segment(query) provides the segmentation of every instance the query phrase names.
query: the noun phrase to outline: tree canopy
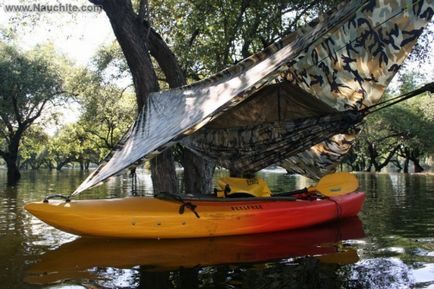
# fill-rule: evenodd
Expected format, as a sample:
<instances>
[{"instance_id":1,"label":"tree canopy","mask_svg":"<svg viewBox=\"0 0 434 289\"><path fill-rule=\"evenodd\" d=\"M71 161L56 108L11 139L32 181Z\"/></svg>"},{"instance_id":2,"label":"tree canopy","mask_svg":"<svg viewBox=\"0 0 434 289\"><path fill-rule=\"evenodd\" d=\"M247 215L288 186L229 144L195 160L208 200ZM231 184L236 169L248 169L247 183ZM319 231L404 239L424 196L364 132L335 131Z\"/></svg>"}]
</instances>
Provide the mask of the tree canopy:
<instances>
[{"instance_id":1,"label":"tree canopy","mask_svg":"<svg viewBox=\"0 0 434 289\"><path fill-rule=\"evenodd\" d=\"M53 104L56 98L64 94L63 81L61 77L62 71L62 67L59 61L55 61L52 57L54 52L51 46L39 46L27 52L22 52L14 46L4 43L0 43L0 134L3 140L0 146L0 154L4 159L8 167L8 182L13 183L17 181L20 176L17 165L18 151L21 139L26 130L39 118L44 110L48 105Z\"/></svg>"}]
</instances>

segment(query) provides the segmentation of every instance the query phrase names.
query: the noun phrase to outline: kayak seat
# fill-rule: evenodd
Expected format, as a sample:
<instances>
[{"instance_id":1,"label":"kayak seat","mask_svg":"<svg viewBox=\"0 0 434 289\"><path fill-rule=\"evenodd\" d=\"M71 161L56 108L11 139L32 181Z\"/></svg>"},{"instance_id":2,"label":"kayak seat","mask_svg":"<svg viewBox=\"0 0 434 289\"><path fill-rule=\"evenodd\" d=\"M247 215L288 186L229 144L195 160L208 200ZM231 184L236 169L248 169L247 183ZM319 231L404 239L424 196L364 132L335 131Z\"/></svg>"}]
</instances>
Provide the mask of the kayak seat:
<instances>
[{"instance_id":1,"label":"kayak seat","mask_svg":"<svg viewBox=\"0 0 434 289\"><path fill-rule=\"evenodd\" d=\"M248 178L250 179L242 178L226 177L222 177L217 181L217 185L218 185L221 191L225 192L225 197L233 197L237 198L242 197L271 197L271 192L266 182L263 178Z\"/></svg>"}]
</instances>

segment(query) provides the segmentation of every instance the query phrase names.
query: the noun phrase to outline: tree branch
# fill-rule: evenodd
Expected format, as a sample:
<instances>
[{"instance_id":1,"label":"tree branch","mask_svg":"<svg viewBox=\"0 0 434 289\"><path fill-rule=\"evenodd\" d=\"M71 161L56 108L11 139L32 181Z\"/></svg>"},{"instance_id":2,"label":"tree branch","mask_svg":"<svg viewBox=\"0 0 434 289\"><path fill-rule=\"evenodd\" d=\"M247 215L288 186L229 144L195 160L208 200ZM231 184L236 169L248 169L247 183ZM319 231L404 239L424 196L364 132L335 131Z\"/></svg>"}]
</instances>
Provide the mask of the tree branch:
<instances>
[{"instance_id":1,"label":"tree branch","mask_svg":"<svg viewBox=\"0 0 434 289\"><path fill-rule=\"evenodd\" d=\"M261 19L261 18L257 16L253 24L248 31L248 32L244 40L245 40L242 47L242 55L245 59L246 58L251 55L250 54L249 49L251 44L253 40L253 38L257 31L258 30Z\"/></svg>"},{"instance_id":2,"label":"tree branch","mask_svg":"<svg viewBox=\"0 0 434 289\"><path fill-rule=\"evenodd\" d=\"M233 26L231 35L230 35L226 44L225 50L223 54L223 62L224 60L225 64L229 57L229 54L232 42L233 42L237 34L240 24L241 26L242 18L248 7L250 3L250 0L242 0L239 13L238 14L234 25Z\"/></svg>"},{"instance_id":3,"label":"tree branch","mask_svg":"<svg viewBox=\"0 0 434 289\"><path fill-rule=\"evenodd\" d=\"M9 133L9 137L13 136L14 132L14 130L12 124L11 124L8 116L2 113L1 112L0 117L5 125Z\"/></svg>"},{"instance_id":4,"label":"tree branch","mask_svg":"<svg viewBox=\"0 0 434 289\"><path fill-rule=\"evenodd\" d=\"M88 1L97 6L103 6L104 2L104 0L90 0Z\"/></svg>"},{"instance_id":5,"label":"tree branch","mask_svg":"<svg viewBox=\"0 0 434 289\"><path fill-rule=\"evenodd\" d=\"M288 27L284 32L284 35L287 34L291 33L297 25L297 23L301 18L301 17L305 16L307 11L309 10L317 4L318 3L314 1L307 6L299 13L296 16Z\"/></svg>"},{"instance_id":6,"label":"tree branch","mask_svg":"<svg viewBox=\"0 0 434 289\"><path fill-rule=\"evenodd\" d=\"M186 84L184 74L176 58L176 57L166 43L158 33L153 28L149 26L149 23L145 21L144 24L144 32L150 31L148 41L148 46L150 50L151 55L155 58L162 70L171 88L179 87Z\"/></svg>"},{"instance_id":7,"label":"tree branch","mask_svg":"<svg viewBox=\"0 0 434 289\"><path fill-rule=\"evenodd\" d=\"M29 114L29 117L23 122L23 126L27 127L26 128L32 124L37 118L39 118L46 104L49 100L48 98L46 99L45 99L37 110L36 114L32 117ZM32 110L33 111L36 107L37 106L36 104Z\"/></svg>"},{"instance_id":8,"label":"tree branch","mask_svg":"<svg viewBox=\"0 0 434 289\"><path fill-rule=\"evenodd\" d=\"M188 42L189 47L191 47L192 46L194 41L196 38L200 33L200 31L198 27L192 34Z\"/></svg>"},{"instance_id":9,"label":"tree branch","mask_svg":"<svg viewBox=\"0 0 434 289\"><path fill-rule=\"evenodd\" d=\"M120 94L120 97L118 98L122 98L123 96L123 95L128 88L133 86L133 84L131 84L123 88Z\"/></svg>"},{"instance_id":10,"label":"tree branch","mask_svg":"<svg viewBox=\"0 0 434 289\"><path fill-rule=\"evenodd\" d=\"M68 93L66 91L62 90L58 91L56 91L56 92L46 97L42 102L42 106L38 108L41 102L37 103L32 107L30 109L26 116L25 120L24 120L23 124L30 124L37 118L41 115L42 111L42 110L48 101L49 101L56 96L66 93ZM32 116L32 115L37 108L38 110L38 111L35 116Z\"/></svg>"},{"instance_id":11,"label":"tree branch","mask_svg":"<svg viewBox=\"0 0 434 289\"><path fill-rule=\"evenodd\" d=\"M101 140L102 141L103 141L106 146L107 147L101 147L104 148L113 149L114 147L109 143L108 139L107 139L104 137L100 135L96 132L91 130L85 129L84 130L85 132L90 133L90 134L95 136Z\"/></svg>"},{"instance_id":12,"label":"tree branch","mask_svg":"<svg viewBox=\"0 0 434 289\"><path fill-rule=\"evenodd\" d=\"M141 21L145 20L145 16L149 21L149 5L147 0L141 0L139 5L139 9L138 16L139 21Z\"/></svg>"},{"instance_id":13,"label":"tree branch","mask_svg":"<svg viewBox=\"0 0 434 289\"><path fill-rule=\"evenodd\" d=\"M16 98L14 94L13 92L11 96L13 111L15 115L15 117L19 125L21 125L22 118L21 117L18 107L18 103Z\"/></svg>"},{"instance_id":14,"label":"tree branch","mask_svg":"<svg viewBox=\"0 0 434 289\"><path fill-rule=\"evenodd\" d=\"M385 160L378 166L379 170L380 170L386 166L387 166L387 165L395 154L398 149L399 149L401 145L400 144L396 146L395 147L392 151L391 150Z\"/></svg>"}]
</instances>

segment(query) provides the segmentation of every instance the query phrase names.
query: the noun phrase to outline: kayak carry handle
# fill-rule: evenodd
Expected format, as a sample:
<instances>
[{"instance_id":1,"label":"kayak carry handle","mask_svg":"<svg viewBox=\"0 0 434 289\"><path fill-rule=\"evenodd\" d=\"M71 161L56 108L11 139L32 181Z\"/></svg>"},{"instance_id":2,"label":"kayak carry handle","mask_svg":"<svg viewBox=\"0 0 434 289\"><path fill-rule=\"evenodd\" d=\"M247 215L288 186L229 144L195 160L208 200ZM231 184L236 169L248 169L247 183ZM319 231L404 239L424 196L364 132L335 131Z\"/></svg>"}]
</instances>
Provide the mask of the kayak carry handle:
<instances>
[{"instance_id":1,"label":"kayak carry handle","mask_svg":"<svg viewBox=\"0 0 434 289\"><path fill-rule=\"evenodd\" d=\"M59 194L52 194L54 195L50 195L44 198L43 202L45 203L49 203L49 200L52 199L58 198L63 199L64 199L66 203L69 203L71 201L70 196L66 196Z\"/></svg>"}]
</instances>

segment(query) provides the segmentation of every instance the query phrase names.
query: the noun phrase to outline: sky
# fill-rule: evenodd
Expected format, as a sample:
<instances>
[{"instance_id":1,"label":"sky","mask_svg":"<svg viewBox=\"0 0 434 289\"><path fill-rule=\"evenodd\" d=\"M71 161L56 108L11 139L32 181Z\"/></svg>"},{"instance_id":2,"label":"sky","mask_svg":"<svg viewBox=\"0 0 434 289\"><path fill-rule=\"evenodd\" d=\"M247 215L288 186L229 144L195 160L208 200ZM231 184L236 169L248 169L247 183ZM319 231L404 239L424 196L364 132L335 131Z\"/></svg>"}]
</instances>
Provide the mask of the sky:
<instances>
[{"instance_id":1,"label":"sky","mask_svg":"<svg viewBox=\"0 0 434 289\"><path fill-rule=\"evenodd\" d=\"M42 17L33 23L26 25L22 23L31 22L26 20L25 15L32 15L32 13L27 14L14 12L6 12L5 5L16 5L19 1L7 0L3 0L0 5L0 26L7 28L13 26L18 26L18 44L24 48L30 48L39 43L52 42L58 50L60 52L65 54L74 61L82 65L86 65L99 47L114 40L115 38L108 19L104 12L77 12L72 15L65 12L51 13L45 12L33 12L34 15L38 14ZM91 6L90 2L84 1L73 1ZM55 3L56 1L47 0L43 3ZM24 18L17 21L13 22L15 17ZM30 3L34 1L29 1L25 3Z\"/></svg>"}]
</instances>

